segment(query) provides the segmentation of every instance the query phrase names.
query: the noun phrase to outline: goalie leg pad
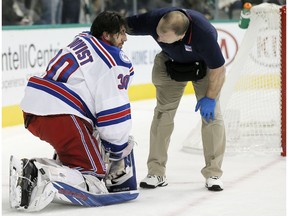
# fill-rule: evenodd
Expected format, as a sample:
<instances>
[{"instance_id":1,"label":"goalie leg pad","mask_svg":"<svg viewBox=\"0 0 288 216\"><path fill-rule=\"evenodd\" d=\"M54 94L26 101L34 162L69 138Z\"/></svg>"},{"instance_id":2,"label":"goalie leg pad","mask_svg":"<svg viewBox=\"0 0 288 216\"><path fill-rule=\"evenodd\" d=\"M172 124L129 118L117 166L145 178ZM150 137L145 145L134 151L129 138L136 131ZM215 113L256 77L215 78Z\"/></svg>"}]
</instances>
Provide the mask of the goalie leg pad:
<instances>
[{"instance_id":1,"label":"goalie leg pad","mask_svg":"<svg viewBox=\"0 0 288 216\"><path fill-rule=\"evenodd\" d=\"M83 174L77 170L69 168L69 167L61 165L54 160L45 158L38 158L36 163L35 164L40 171L42 176L47 177L45 178L50 180L48 181L55 182L62 182L66 184L76 188L80 190L88 191L91 193L99 194L108 193L107 189L102 181L101 181L95 176Z\"/></svg>"},{"instance_id":2,"label":"goalie leg pad","mask_svg":"<svg viewBox=\"0 0 288 216\"><path fill-rule=\"evenodd\" d=\"M9 189L9 200L11 208L14 208L18 210L31 211L38 211L42 209L49 204L53 200L56 190L53 188L51 183L39 182L40 178L39 177L39 172L37 168L34 163L34 160L22 159L20 160L12 156L11 155L10 162L10 166Z\"/></svg>"},{"instance_id":3,"label":"goalie leg pad","mask_svg":"<svg viewBox=\"0 0 288 216\"><path fill-rule=\"evenodd\" d=\"M129 155L122 159L118 161L110 161L109 168L109 172L105 180L107 188L109 192L116 192L133 190L137 190L136 172L135 167L134 157L133 150L132 150Z\"/></svg>"},{"instance_id":4,"label":"goalie leg pad","mask_svg":"<svg viewBox=\"0 0 288 216\"><path fill-rule=\"evenodd\" d=\"M39 158L31 160L25 159L19 160L12 156L11 155L10 166L10 195L9 199L11 207L19 210L32 211L38 211L44 208L53 201L63 201L59 193L59 189L55 187L54 182L62 182L81 191L88 191L92 193L99 194L108 193L107 189L104 184L97 177L89 175L83 175L77 170L71 169L58 163L54 160L45 158Z\"/></svg>"},{"instance_id":5,"label":"goalie leg pad","mask_svg":"<svg viewBox=\"0 0 288 216\"><path fill-rule=\"evenodd\" d=\"M44 158L36 158L34 163L35 165L41 173L41 177L46 180L51 181L56 181L63 182L70 185L74 187L77 187L82 189L86 189L86 183L82 175L78 170L72 169L68 167L63 165L52 159Z\"/></svg>"}]
</instances>

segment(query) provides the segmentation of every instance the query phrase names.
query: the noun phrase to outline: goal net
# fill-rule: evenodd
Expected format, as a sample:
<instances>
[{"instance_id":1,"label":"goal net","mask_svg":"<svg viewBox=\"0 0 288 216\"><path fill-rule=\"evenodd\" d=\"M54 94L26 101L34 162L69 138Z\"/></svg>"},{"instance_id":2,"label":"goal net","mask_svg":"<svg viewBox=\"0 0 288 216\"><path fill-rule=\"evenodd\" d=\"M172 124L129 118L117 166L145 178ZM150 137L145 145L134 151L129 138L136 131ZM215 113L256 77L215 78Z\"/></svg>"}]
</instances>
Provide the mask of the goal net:
<instances>
[{"instance_id":1,"label":"goal net","mask_svg":"<svg viewBox=\"0 0 288 216\"><path fill-rule=\"evenodd\" d=\"M226 129L226 137L227 141L226 152L281 152L282 156L286 155L286 7L265 3L251 8L251 14L250 23L242 41L239 49L230 69L227 74L225 83L221 92L221 104L222 112ZM184 141L183 146L183 151L195 151L202 150L201 131L201 120L196 127L189 134Z\"/></svg>"}]
</instances>

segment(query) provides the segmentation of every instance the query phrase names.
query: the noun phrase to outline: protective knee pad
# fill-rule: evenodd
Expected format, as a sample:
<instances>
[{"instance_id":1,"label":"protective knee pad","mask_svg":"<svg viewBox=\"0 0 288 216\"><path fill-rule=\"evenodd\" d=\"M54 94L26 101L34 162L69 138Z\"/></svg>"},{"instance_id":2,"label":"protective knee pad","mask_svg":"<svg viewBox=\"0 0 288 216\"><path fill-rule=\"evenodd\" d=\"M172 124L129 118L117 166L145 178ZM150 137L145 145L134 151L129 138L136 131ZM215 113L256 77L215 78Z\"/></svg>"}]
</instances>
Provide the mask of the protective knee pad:
<instances>
[{"instance_id":1,"label":"protective knee pad","mask_svg":"<svg viewBox=\"0 0 288 216\"><path fill-rule=\"evenodd\" d=\"M116 192L133 190L137 190L137 186L136 173L134 157L133 150L132 150L129 155L122 159L118 161L110 161L109 168L109 172L105 180L106 186L109 192Z\"/></svg>"}]
</instances>

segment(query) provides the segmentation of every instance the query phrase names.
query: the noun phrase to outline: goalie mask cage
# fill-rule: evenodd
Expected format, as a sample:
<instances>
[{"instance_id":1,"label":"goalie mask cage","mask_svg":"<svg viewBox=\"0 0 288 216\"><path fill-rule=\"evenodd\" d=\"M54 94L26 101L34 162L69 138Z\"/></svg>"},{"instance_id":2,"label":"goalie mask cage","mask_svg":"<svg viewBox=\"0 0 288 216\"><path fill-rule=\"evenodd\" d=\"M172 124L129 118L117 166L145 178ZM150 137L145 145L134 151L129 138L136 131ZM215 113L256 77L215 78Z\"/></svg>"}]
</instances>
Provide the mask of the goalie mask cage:
<instances>
[{"instance_id":1,"label":"goalie mask cage","mask_svg":"<svg viewBox=\"0 0 288 216\"><path fill-rule=\"evenodd\" d=\"M262 153L281 152L281 156L286 156L286 6L280 6L273 4L264 3L251 8L251 17L249 26L245 34L240 47L228 73L227 72L226 80L221 92L221 105L226 131L226 152L245 152ZM202 150L201 127L201 120L197 125L188 135L183 143L183 150L189 152Z\"/></svg>"}]
</instances>

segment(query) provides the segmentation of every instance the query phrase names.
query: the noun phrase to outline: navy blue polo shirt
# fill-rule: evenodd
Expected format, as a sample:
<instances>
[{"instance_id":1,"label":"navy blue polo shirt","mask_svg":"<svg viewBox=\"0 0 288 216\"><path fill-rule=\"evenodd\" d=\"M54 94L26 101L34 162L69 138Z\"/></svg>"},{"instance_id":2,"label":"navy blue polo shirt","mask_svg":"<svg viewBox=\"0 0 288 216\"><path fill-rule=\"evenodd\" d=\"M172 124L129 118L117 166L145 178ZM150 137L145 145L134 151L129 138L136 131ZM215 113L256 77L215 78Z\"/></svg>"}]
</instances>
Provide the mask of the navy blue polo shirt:
<instances>
[{"instance_id":1,"label":"navy blue polo shirt","mask_svg":"<svg viewBox=\"0 0 288 216\"><path fill-rule=\"evenodd\" d=\"M127 18L128 25L131 30L131 35L151 35L159 45L166 54L172 59L177 62L182 63L187 63L202 60L206 63L209 68L212 69L220 67L225 64L225 60L222 54L221 50L217 41L217 31L212 25L205 17L205 16L198 12L193 10L183 9L175 7L168 8L163 8L150 11L146 13L128 17ZM190 21L190 25L184 37L181 41L177 41L171 44L163 43L157 41L158 36L156 30L158 24L163 15L170 11L174 11L179 10L183 12L188 17Z\"/></svg>"}]
</instances>

